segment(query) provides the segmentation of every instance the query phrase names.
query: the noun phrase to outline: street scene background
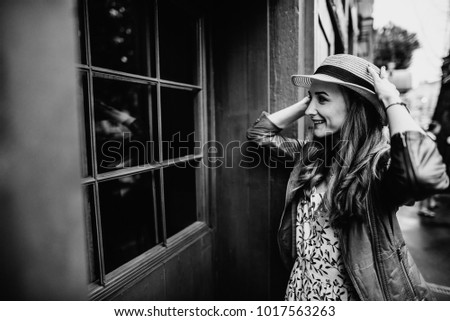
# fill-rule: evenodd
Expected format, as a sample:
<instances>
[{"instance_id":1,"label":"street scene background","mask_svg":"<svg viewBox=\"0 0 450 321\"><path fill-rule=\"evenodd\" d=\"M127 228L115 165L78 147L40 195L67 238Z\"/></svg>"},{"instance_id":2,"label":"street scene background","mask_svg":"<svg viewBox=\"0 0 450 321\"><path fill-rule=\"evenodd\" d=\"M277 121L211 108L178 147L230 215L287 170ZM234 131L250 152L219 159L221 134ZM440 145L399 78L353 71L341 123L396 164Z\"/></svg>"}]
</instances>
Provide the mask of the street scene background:
<instances>
[{"instance_id":1,"label":"street scene background","mask_svg":"<svg viewBox=\"0 0 450 321\"><path fill-rule=\"evenodd\" d=\"M416 0L409 1L405 0L375 0L373 13L375 30L392 23L416 34L420 45L418 49L414 50L410 65L405 73L401 75L401 71L393 71L393 75L398 85L407 87L402 93L404 100L408 102L413 116L423 129L428 130L431 124L439 123L444 147L440 147L441 153L445 155L449 142L447 137L448 118L440 116L450 109L450 102L445 95L447 91L448 61L450 42L450 2L446 0L420 1ZM448 192L422 202L418 202L411 207L402 207L398 214L399 220L404 233L405 240L425 278L431 285L440 299L450 300L450 262L450 193Z\"/></svg>"}]
</instances>

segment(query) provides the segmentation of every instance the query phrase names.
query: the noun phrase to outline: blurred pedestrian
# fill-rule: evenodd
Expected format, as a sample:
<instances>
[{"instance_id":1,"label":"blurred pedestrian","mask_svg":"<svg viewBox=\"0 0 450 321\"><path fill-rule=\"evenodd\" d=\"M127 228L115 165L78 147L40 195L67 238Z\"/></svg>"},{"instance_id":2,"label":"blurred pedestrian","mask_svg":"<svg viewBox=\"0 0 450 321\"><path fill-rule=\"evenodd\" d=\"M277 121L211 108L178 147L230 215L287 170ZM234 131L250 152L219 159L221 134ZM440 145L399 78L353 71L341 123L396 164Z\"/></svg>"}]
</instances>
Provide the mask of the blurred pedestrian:
<instances>
[{"instance_id":1,"label":"blurred pedestrian","mask_svg":"<svg viewBox=\"0 0 450 321\"><path fill-rule=\"evenodd\" d=\"M419 202L419 210L418 215L423 217L430 218L435 218L436 214L435 214L434 210L437 206L436 195L432 195ZM427 129L426 130L427 135L430 136L435 142L440 132L442 127L441 127L440 123L434 120L429 124Z\"/></svg>"},{"instance_id":2,"label":"blurred pedestrian","mask_svg":"<svg viewBox=\"0 0 450 321\"><path fill-rule=\"evenodd\" d=\"M248 131L248 137L260 146L270 148L273 156L281 162L295 162L288 184L285 205L278 236L282 259L292 272L286 289L285 300L420 300L431 299L432 295L405 245L396 216L399 206L413 203L448 187L448 177L435 144L413 120L394 85L388 80L386 68L379 69L365 60L351 55L340 54L328 57L313 75L296 75L292 77L294 85L309 88L308 96L296 103L270 115L265 111ZM313 123L313 141L307 142L285 137L280 134L281 130L306 114ZM389 123L390 141L383 133L383 125Z\"/></svg>"}]
</instances>

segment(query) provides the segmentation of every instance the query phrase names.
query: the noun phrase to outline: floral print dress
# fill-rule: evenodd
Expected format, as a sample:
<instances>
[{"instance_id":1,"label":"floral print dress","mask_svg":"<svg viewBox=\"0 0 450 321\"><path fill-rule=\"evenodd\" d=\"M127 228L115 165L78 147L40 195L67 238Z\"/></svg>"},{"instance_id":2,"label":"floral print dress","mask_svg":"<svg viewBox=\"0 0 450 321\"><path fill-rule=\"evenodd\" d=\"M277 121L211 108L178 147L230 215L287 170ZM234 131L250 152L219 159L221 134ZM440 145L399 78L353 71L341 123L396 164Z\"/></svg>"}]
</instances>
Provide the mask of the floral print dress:
<instances>
[{"instance_id":1,"label":"floral print dress","mask_svg":"<svg viewBox=\"0 0 450 321\"><path fill-rule=\"evenodd\" d=\"M297 257L294 264L286 291L285 300L317 301L352 300L357 300L357 295L346 272L340 252L337 232L331 227L328 216L322 205L323 193L318 193L314 187L311 193L305 193L298 204L296 224L296 243Z\"/></svg>"}]
</instances>

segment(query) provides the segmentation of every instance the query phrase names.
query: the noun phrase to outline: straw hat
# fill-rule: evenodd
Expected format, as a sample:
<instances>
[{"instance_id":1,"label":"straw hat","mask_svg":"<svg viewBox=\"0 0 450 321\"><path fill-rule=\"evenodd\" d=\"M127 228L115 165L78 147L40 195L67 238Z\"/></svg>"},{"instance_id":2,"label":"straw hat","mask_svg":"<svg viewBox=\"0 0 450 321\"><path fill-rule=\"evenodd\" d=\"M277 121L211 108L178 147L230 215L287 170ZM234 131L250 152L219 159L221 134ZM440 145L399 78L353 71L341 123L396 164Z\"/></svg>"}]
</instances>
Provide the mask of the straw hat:
<instances>
[{"instance_id":1,"label":"straw hat","mask_svg":"<svg viewBox=\"0 0 450 321\"><path fill-rule=\"evenodd\" d=\"M362 58L356 56L345 54L338 54L327 57L317 69L313 75L294 75L290 78L295 86L310 88L312 80L317 80L336 84L344 86L358 93L369 101L378 111L384 123L386 118L384 105L375 92L374 85L374 81L366 67L370 66L378 73L380 73L380 69L371 63Z\"/></svg>"}]
</instances>

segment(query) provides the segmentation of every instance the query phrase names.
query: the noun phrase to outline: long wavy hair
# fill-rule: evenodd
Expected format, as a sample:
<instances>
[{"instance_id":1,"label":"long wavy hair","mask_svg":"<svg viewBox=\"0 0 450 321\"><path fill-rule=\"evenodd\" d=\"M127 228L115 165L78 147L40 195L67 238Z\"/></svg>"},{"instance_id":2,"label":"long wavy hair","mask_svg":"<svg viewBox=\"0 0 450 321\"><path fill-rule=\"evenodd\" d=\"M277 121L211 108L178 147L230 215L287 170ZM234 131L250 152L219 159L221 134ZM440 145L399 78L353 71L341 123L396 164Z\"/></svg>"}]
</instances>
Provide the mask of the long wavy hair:
<instances>
[{"instance_id":1,"label":"long wavy hair","mask_svg":"<svg viewBox=\"0 0 450 321\"><path fill-rule=\"evenodd\" d=\"M350 220L362 218L366 210L365 202L374 180L380 179L380 173L387 161L389 146L388 139L383 130L383 121L381 116L375 108L364 98L352 90L339 86L347 104L347 116L339 132L328 135L323 138L316 138L305 145L300 156L301 166L296 185L298 191L302 190L308 193L313 187L318 185L325 180L329 183L323 200L324 206L329 212L332 225L338 227L342 227Z\"/></svg>"}]
</instances>

